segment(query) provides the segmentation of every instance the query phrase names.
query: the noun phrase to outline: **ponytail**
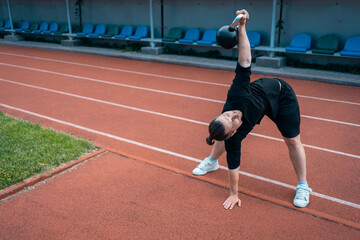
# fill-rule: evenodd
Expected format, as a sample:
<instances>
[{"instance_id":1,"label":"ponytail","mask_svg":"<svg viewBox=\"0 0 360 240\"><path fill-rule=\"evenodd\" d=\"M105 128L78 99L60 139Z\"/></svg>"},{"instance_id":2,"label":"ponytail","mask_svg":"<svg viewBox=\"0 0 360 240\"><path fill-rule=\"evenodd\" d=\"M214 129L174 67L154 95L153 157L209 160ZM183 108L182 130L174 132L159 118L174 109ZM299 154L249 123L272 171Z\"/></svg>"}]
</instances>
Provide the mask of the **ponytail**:
<instances>
[{"instance_id":1,"label":"ponytail","mask_svg":"<svg viewBox=\"0 0 360 240\"><path fill-rule=\"evenodd\" d=\"M207 144L211 146L212 145L215 143L214 139L210 136L209 135L206 139Z\"/></svg>"}]
</instances>

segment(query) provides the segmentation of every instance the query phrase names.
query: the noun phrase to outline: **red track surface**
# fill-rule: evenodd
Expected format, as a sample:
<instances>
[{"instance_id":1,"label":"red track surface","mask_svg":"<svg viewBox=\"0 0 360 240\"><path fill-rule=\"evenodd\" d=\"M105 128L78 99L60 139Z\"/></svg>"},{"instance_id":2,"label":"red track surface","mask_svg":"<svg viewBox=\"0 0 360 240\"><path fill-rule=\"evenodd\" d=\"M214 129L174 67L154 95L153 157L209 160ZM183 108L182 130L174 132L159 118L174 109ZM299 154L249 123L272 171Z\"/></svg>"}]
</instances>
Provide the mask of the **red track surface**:
<instances>
[{"instance_id":1,"label":"red track surface","mask_svg":"<svg viewBox=\"0 0 360 240\"><path fill-rule=\"evenodd\" d=\"M38 122L48 127L86 137L110 151L65 174L58 176L31 190L0 203L0 227L5 237L20 239L24 236L47 238L54 235L59 239L83 239L91 237L148 239L175 238L207 238L212 239L233 238L300 238L316 236L323 239L336 238L353 239L360 234L360 191L359 187L360 153L360 88L350 87L286 78L299 97L302 119L302 140L306 147L308 162L308 181L314 192L326 196L312 195L308 208L294 211L291 203L295 192L290 186L296 185L296 178L284 143L276 140L281 138L274 124L266 118L254 130L243 143L241 171L263 177L259 179L241 173L239 186L240 194L243 206L230 211L222 210L222 202L227 198L227 171L222 169L202 177L193 177L190 171L212 150L206 145L207 123L220 111L228 89L234 75L232 71L213 70L202 68L53 51L4 46L0 46L0 109L8 114ZM225 155L220 160L221 166L226 166ZM178 119L154 113L166 114L186 119ZM266 180L274 180L288 185L283 186ZM121 157L117 153L131 156L131 160ZM263 76L252 74L253 80Z\"/></svg>"}]
</instances>

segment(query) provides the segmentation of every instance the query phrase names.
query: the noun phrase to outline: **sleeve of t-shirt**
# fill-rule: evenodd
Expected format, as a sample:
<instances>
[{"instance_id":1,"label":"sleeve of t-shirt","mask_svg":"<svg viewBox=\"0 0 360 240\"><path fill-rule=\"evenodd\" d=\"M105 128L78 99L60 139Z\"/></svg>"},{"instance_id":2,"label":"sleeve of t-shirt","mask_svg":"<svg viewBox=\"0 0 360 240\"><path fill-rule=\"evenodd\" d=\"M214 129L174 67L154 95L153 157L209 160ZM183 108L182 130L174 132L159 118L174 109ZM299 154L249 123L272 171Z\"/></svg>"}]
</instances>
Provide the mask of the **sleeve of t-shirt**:
<instances>
[{"instance_id":1,"label":"sleeve of t-shirt","mask_svg":"<svg viewBox=\"0 0 360 240\"><path fill-rule=\"evenodd\" d=\"M234 135L231 139L225 141L225 148L227 153L226 156L228 167L230 170L235 169L240 166L241 152L241 141L235 140L236 136Z\"/></svg>"},{"instance_id":2,"label":"sleeve of t-shirt","mask_svg":"<svg viewBox=\"0 0 360 240\"><path fill-rule=\"evenodd\" d=\"M240 165L241 159L241 143L243 140L248 134L252 129L251 125L244 123L243 123L237 131L237 133L233 136L227 140L225 140L226 157L229 170L233 169L237 169Z\"/></svg>"},{"instance_id":3,"label":"sleeve of t-shirt","mask_svg":"<svg viewBox=\"0 0 360 240\"><path fill-rule=\"evenodd\" d=\"M237 61L237 65L235 71L235 77L233 81L233 86L230 86L236 88L239 92L240 93L245 90L247 92L249 92L250 80L251 70L251 66L250 66L246 68L242 67ZM242 89L239 89L240 88Z\"/></svg>"}]
</instances>

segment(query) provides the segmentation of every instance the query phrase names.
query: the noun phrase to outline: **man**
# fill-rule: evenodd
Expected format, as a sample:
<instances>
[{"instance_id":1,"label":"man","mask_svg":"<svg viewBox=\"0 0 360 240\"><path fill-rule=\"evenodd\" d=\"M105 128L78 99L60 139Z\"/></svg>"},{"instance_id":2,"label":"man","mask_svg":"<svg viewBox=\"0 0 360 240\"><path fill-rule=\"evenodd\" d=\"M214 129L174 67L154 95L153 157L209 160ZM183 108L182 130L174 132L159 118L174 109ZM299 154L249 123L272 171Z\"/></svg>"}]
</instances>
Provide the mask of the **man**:
<instances>
[{"instance_id":1,"label":"man","mask_svg":"<svg viewBox=\"0 0 360 240\"><path fill-rule=\"evenodd\" d=\"M298 179L298 183L296 193L293 204L298 207L306 207L309 202L309 194L312 190L308 186L306 179L306 157L304 149L300 139L300 114L298 102L295 94L290 85L283 80L275 78L270 79L266 78L258 79L250 84L251 66L251 51L249 41L247 37L245 25L249 18L249 14L246 10L236 11L236 15L244 14L239 23L238 30L238 59L237 66L235 71L236 75L228 92L226 102L223 107L222 114L214 118L209 125L209 132L210 136L206 139L209 145L215 144L210 156L206 158L193 170L193 174L198 175L203 175L208 172L217 170L219 167L217 159L226 151L229 171L230 195L223 204L225 209L232 209L236 204L241 205L241 201L238 197L238 189L239 173L241 150L241 142L253 128L255 124L259 124L262 118L266 115L275 122L288 148L290 157Z\"/></svg>"}]
</instances>

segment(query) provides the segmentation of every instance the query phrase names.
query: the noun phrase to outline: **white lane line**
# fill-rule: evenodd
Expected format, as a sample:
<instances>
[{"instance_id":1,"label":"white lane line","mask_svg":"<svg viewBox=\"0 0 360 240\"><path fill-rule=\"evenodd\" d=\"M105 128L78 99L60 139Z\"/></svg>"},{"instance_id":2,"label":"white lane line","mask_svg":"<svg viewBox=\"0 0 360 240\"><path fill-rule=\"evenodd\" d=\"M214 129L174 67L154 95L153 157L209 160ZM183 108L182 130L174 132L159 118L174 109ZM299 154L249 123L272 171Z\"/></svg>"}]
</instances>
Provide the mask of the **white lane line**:
<instances>
[{"instance_id":1,"label":"white lane line","mask_svg":"<svg viewBox=\"0 0 360 240\"><path fill-rule=\"evenodd\" d=\"M19 85L37 89L56 93L82 99L101 103L133 110L161 116L180 120L207 126L209 124L207 123L190 119L167 114L157 112L129 106L110 102L106 101L83 96L69 93L56 90L25 84L11 81L3 79L0 78L0 81L6 82ZM306 144L303 144L304 146L305 147L336 154L354 158L360 158L360 156L353 154L346 153L329 149L324 148L310 145ZM260 134L254 133L249 133L249 135L251 135L272 140L284 142L284 140L282 139L272 137Z\"/></svg>"},{"instance_id":2,"label":"white lane line","mask_svg":"<svg viewBox=\"0 0 360 240\"><path fill-rule=\"evenodd\" d=\"M355 126L356 127L360 127L360 124L350 123L341 121L333 120L322 118L316 117L305 115L301 115L301 117L306 118L318 120L325 121L333 123L337 123L345 125Z\"/></svg>"},{"instance_id":3,"label":"white lane line","mask_svg":"<svg viewBox=\"0 0 360 240\"><path fill-rule=\"evenodd\" d=\"M231 85L218 83L191 79L177 77L167 76L142 72L128 70L117 68L113 68L101 66L86 64L79 63L75 62L59 60L46 58L30 56L0 52L0 54L8 55L27 58L41 60L55 62L74 65L86 67L95 68L106 70L121 72L134 74L146 76L162 78L175 80L191 82L203 84L213 85L220 86L228 87Z\"/></svg>"},{"instance_id":4,"label":"white lane line","mask_svg":"<svg viewBox=\"0 0 360 240\"><path fill-rule=\"evenodd\" d=\"M355 105L356 105L360 106L360 103L347 101L337 100L324 98L316 97L309 96L299 95L295 95L298 97L307 98L317 100L326 101L340 103Z\"/></svg>"},{"instance_id":5,"label":"white lane line","mask_svg":"<svg viewBox=\"0 0 360 240\"><path fill-rule=\"evenodd\" d=\"M65 92L46 88L36 86L17 82L12 81L0 78L0 82L1 81L9 83L28 87L46 91L60 94L78 98L91 101L114 106L128 109L147 113L161 116L176 119L185 121L193 123L207 125L207 124L202 122L186 118L176 116L167 114L143 109L129 106L121 104L111 102L97 99L83 96L75 94Z\"/></svg>"},{"instance_id":6,"label":"white lane line","mask_svg":"<svg viewBox=\"0 0 360 240\"><path fill-rule=\"evenodd\" d=\"M128 143L155 151L167 154L173 156L185 159L196 162L201 162L202 160L174 152L160 148L152 146L135 141L127 139L121 137L106 133L75 124L67 122L50 117L15 107L0 103L0 106L9 109L25 113L34 116L58 123L85 131L103 136L120 141ZM324 199L341 204L360 209L360 205L355 203L336 198L322 194L313 192L311 194ZM271 183L277 185L292 189L295 189L295 187L291 185L267 178L252 174L241 171L239 171L239 174L245 175L259 180ZM221 165L221 168L227 170L227 167Z\"/></svg>"},{"instance_id":7,"label":"white lane line","mask_svg":"<svg viewBox=\"0 0 360 240\"><path fill-rule=\"evenodd\" d=\"M134 74L148 76L163 78L168 79L178 80L203 84L214 85L226 87L230 87L230 85L228 84L223 84L198 80L168 76L161 75L157 74L153 74L142 72L127 70L117 68L113 68L101 66L86 64L79 63L70 61L66 61L54 59L38 57L24 55L11 53L1 52L0 53L0 54L13 56L27 58L40 60L47 61L69 64L81 66L100 69L120 72L124 72ZM359 105L360 107L360 103L355 102L338 100L309 96L301 95L297 95L297 97L306 98L317 100L333 102L342 103L346 104Z\"/></svg>"},{"instance_id":8,"label":"white lane line","mask_svg":"<svg viewBox=\"0 0 360 240\"><path fill-rule=\"evenodd\" d=\"M35 71L52 74L57 75L74 78L81 79L83 80L97 82L107 84L136 89L153 92L178 96L183 97L200 100L219 103L224 103L223 101L206 98L193 96L184 94L176 93L165 91L154 89L141 87L125 84L116 83L97 79L84 77L56 72L45 70L27 67L9 64L4 63L0 63L0 65L4 65L10 67L20 68Z\"/></svg>"},{"instance_id":9,"label":"white lane line","mask_svg":"<svg viewBox=\"0 0 360 240\"><path fill-rule=\"evenodd\" d=\"M154 92L163 94L167 94L177 96L200 100L212 102L224 104L225 102L223 101L212 99L200 97L189 95L176 93L165 91L154 89L141 87L125 84L110 82L102 80L84 77L73 75L66 74L40 69L15 65L4 63L0 63L0 65L3 65L16 68L20 68L32 71L36 71L46 73L57 75L74 78L90 81L98 82L106 84L114 85L122 87L134 88L135 89ZM351 123L340 121L322 118L309 116L305 115L301 115L301 117L324 121L335 123L352 126L359 127L360 127L360 124Z\"/></svg>"}]
</instances>

